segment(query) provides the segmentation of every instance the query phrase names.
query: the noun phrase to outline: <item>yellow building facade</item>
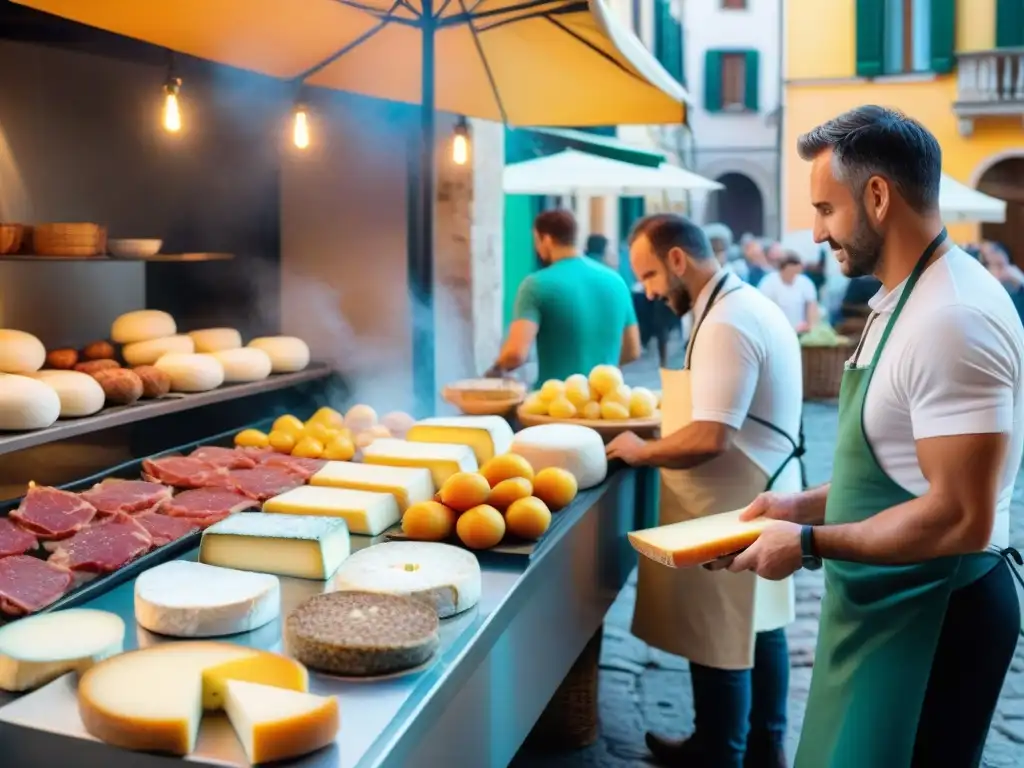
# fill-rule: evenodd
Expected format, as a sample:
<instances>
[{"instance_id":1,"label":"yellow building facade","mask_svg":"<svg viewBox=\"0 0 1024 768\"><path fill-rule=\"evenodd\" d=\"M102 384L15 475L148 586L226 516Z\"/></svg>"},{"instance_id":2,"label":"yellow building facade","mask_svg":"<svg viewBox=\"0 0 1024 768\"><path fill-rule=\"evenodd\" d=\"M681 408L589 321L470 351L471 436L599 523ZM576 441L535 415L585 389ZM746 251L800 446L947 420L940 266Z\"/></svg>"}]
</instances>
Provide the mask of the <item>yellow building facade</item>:
<instances>
[{"instance_id":1,"label":"yellow building facade","mask_svg":"<svg viewBox=\"0 0 1024 768\"><path fill-rule=\"evenodd\" d=\"M983 237L1005 242L1017 262L1024 263L1024 0L785 0L785 87L783 143L784 232L811 228L814 214L809 199L809 167L795 153L798 135L850 108L869 103L895 107L919 120L933 132L942 146L944 172L957 180L1007 202L1007 216L1004 224L955 224L949 230L960 243Z\"/></svg>"}]
</instances>

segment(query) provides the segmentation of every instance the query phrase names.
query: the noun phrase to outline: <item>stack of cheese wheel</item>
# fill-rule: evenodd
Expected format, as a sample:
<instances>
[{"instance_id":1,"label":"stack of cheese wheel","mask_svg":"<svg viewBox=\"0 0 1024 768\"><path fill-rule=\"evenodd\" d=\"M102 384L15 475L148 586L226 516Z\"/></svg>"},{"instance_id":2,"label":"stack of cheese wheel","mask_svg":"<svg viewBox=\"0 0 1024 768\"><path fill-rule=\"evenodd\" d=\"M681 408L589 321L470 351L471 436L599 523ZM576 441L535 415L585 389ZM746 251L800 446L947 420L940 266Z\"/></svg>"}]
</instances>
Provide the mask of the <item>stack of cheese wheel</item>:
<instances>
[{"instance_id":1,"label":"stack of cheese wheel","mask_svg":"<svg viewBox=\"0 0 1024 768\"><path fill-rule=\"evenodd\" d=\"M169 376L172 392L201 392L211 390L221 385L225 377L223 366L214 357L195 353L195 342L191 336L178 334L175 320L168 313L156 310L138 310L121 315L114 321L111 332L111 338L122 346L122 356L130 366L154 365Z\"/></svg>"},{"instance_id":2,"label":"stack of cheese wheel","mask_svg":"<svg viewBox=\"0 0 1024 768\"><path fill-rule=\"evenodd\" d=\"M260 350L267 354L271 362L272 372L276 374L298 372L304 370L310 363L310 351L307 344L299 338L290 336L270 336L256 338L249 342L248 348Z\"/></svg>"},{"instance_id":3,"label":"stack of cheese wheel","mask_svg":"<svg viewBox=\"0 0 1024 768\"><path fill-rule=\"evenodd\" d=\"M61 411L61 400L55 389L44 382L31 377L44 365L46 353L44 346L36 336L17 330L0 329L0 431L24 431L42 429L52 425L59 418Z\"/></svg>"},{"instance_id":4,"label":"stack of cheese wheel","mask_svg":"<svg viewBox=\"0 0 1024 768\"><path fill-rule=\"evenodd\" d=\"M196 353L208 354L220 363L224 371L224 383L243 383L263 380L271 374L272 364L270 356L261 349L253 347L243 347L241 334L238 330L231 328L210 328L190 332L189 336L193 341Z\"/></svg>"}]
</instances>

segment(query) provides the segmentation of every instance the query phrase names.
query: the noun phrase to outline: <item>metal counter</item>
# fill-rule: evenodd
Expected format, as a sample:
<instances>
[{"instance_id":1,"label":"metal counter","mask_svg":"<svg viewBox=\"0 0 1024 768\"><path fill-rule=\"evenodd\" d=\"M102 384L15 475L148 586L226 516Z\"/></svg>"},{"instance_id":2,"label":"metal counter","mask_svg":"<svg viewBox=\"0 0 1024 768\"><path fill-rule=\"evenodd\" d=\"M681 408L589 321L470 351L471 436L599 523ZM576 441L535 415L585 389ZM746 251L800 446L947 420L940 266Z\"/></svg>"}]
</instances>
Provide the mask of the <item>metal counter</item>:
<instances>
[{"instance_id":1,"label":"metal counter","mask_svg":"<svg viewBox=\"0 0 1024 768\"><path fill-rule=\"evenodd\" d=\"M620 469L599 487L582 492L575 503L561 513L571 518L552 532L531 560L482 557L483 592L477 608L441 623L441 649L423 669L381 680L345 680L311 673L311 691L340 696L342 723L336 745L293 762L304 768L434 768L447 765L503 768L510 762L562 680L600 624L636 561L624 534L639 527L655 502L649 470ZM51 768L55 766L118 768L153 768L170 765L177 759L130 752L107 746L85 733L77 712L74 677L68 675L31 694L0 699L0 751L3 765L13 768ZM196 752L185 760L202 765L243 766L249 765L224 716L206 716ZM133 609L134 582L128 582L87 605L120 614L127 624L126 650L165 641L136 626ZM282 578L282 616L311 595L331 589L331 583ZM256 631L228 638L232 642L282 652L280 619Z\"/></svg>"}]
</instances>

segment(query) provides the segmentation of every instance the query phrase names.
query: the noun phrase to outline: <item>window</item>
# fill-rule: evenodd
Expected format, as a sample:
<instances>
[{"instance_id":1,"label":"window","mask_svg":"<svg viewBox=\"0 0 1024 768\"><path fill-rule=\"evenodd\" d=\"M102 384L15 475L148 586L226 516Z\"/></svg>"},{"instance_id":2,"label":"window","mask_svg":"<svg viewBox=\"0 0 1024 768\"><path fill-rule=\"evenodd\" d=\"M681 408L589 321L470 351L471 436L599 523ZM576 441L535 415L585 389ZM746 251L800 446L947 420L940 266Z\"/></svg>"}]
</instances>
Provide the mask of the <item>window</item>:
<instances>
[{"instance_id":1,"label":"window","mask_svg":"<svg viewBox=\"0 0 1024 768\"><path fill-rule=\"evenodd\" d=\"M758 111L759 61L758 52L753 50L708 50L705 59L705 108L711 112Z\"/></svg>"},{"instance_id":2,"label":"window","mask_svg":"<svg viewBox=\"0 0 1024 768\"><path fill-rule=\"evenodd\" d=\"M956 0L856 0L856 72L863 77L928 72L943 73L952 71L954 64L954 43L956 23Z\"/></svg>"},{"instance_id":3,"label":"window","mask_svg":"<svg viewBox=\"0 0 1024 768\"><path fill-rule=\"evenodd\" d=\"M885 36L883 44L884 54L884 74L892 74L926 72L930 70L930 30L931 0L885 0Z\"/></svg>"},{"instance_id":4,"label":"window","mask_svg":"<svg viewBox=\"0 0 1024 768\"><path fill-rule=\"evenodd\" d=\"M996 13L996 31L995 35L997 48L1007 48L1024 47L1024 0L997 0Z\"/></svg>"},{"instance_id":5,"label":"window","mask_svg":"<svg viewBox=\"0 0 1024 768\"><path fill-rule=\"evenodd\" d=\"M683 29L681 23L672 13L669 0L655 0L654 11L654 52L655 56L669 74L679 82L685 84L683 40Z\"/></svg>"},{"instance_id":6,"label":"window","mask_svg":"<svg viewBox=\"0 0 1024 768\"><path fill-rule=\"evenodd\" d=\"M745 108L745 85L746 77L745 72L746 66L745 55L736 53L722 54L722 64L721 105L723 109Z\"/></svg>"},{"instance_id":7,"label":"window","mask_svg":"<svg viewBox=\"0 0 1024 768\"><path fill-rule=\"evenodd\" d=\"M634 32L636 36L642 39L642 8L641 6L642 0L632 0L631 7L631 16L633 32Z\"/></svg>"},{"instance_id":8,"label":"window","mask_svg":"<svg viewBox=\"0 0 1024 768\"><path fill-rule=\"evenodd\" d=\"M723 9L736 10L744 10L747 8L747 4L746 0L721 0L721 6Z\"/></svg>"}]
</instances>

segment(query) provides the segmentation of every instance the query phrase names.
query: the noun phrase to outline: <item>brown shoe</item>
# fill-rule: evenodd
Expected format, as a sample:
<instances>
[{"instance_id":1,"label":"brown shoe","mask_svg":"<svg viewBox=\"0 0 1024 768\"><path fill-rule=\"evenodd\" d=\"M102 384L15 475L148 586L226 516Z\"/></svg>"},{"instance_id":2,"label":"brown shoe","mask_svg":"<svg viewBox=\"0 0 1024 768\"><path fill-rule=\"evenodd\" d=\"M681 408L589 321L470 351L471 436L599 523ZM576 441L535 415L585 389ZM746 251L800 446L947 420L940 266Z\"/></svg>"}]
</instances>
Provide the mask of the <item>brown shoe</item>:
<instances>
[{"instance_id":1,"label":"brown shoe","mask_svg":"<svg viewBox=\"0 0 1024 768\"><path fill-rule=\"evenodd\" d=\"M645 734L645 741L655 764L669 768L714 768L705 760L695 742L690 739L672 739L649 732Z\"/></svg>"}]
</instances>

